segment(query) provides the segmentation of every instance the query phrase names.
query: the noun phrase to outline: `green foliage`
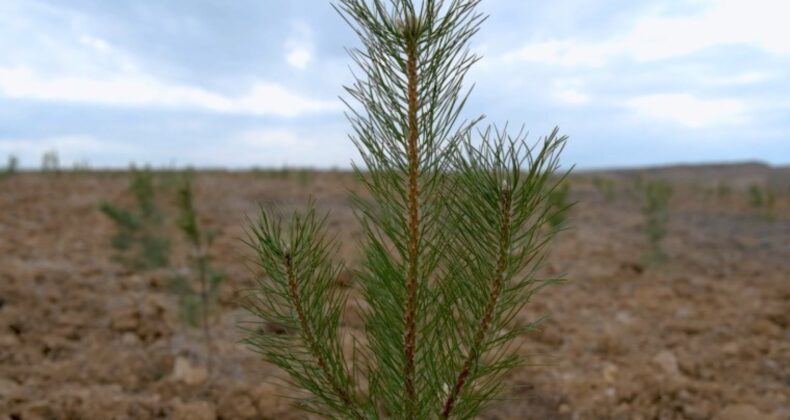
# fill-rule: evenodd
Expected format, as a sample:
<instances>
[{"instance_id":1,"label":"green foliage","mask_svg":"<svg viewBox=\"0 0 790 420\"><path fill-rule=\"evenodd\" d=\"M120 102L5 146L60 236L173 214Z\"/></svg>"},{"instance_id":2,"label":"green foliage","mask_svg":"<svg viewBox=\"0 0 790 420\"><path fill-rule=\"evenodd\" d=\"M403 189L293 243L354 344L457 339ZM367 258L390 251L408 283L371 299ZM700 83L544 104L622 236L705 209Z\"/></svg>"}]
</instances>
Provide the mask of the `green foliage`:
<instances>
[{"instance_id":1,"label":"green foliage","mask_svg":"<svg viewBox=\"0 0 790 420\"><path fill-rule=\"evenodd\" d=\"M114 258L130 268L146 270L166 267L169 261L170 241L163 233L163 217L156 205L153 179L150 171L134 171L130 190L136 201L137 209L125 209L107 202L100 203L100 210L113 221L116 227L116 232L111 239L111 245L118 251Z\"/></svg>"},{"instance_id":2,"label":"green foliage","mask_svg":"<svg viewBox=\"0 0 790 420\"><path fill-rule=\"evenodd\" d=\"M59 159L58 155L56 151L52 150L53 151L48 151L43 154L42 159L42 171L47 172L54 172L59 170Z\"/></svg>"},{"instance_id":3,"label":"green foliage","mask_svg":"<svg viewBox=\"0 0 790 420\"><path fill-rule=\"evenodd\" d=\"M593 184L598 192L602 195L607 203L613 202L615 198L614 181L610 178L602 177L598 176L594 176L592 180Z\"/></svg>"},{"instance_id":4,"label":"green foliage","mask_svg":"<svg viewBox=\"0 0 790 420\"><path fill-rule=\"evenodd\" d=\"M177 203L179 211L178 226L190 248L190 260L192 276L177 276L172 283L173 289L179 296L179 304L182 318L188 325L202 328L208 356L208 364L210 369L213 349L213 343L210 331L209 319L210 313L216 304L219 288L225 278L224 273L212 267L210 257L208 252L217 232L202 229L195 206L191 181L188 175L185 175L177 192Z\"/></svg>"},{"instance_id":5,"label":"green foliage","mask_svg":"<svg viewBox=\"0 0 790 420\"><path fill-rule=\"evenodd\" d=\"M6 166L0 173L0 178L7 177L5 176L10 176L16 173L18 169L18 161L17 157L13 155L9 155L8 162Z\"/></svg>"},{"instance_id":6,"label":"green foliage","mask_svg":"<svg viewBox=\"0 0 790 420\"><path fill-rule=\"evenodd\" d=\"M550 191L548 197L549 206L554 210L548 220L549 226L556 230L561 229L566 224L567 214L567 210L572 206L568 198L570 190L570 186L569 182L562 182L555 188Z\"/></svg>"},{"instance_id":7,"label":"green foliage","mask_svg":"<svg viewBox=\"0 0 790 420\"><path fill-rule=\"evenodd\" d=\"M774 191L769 187L762 188L757 185L751 185L749 189L750 205L759 212L761 216L767 220L772 220L775 218L774 209L776 199Z\"/></svg>"},{"instance_id":8,"label":"green foliage","mask_svg":"<svg viewBox=\"0 0 790 420\"><path fill-rule=\"evenodd\" d=\"M18 170L18 168L19 162L17 157L13 155L8 156L8 161L5 172L10 175L15 174Z\"/></svg>"},{"instance_id":9,"label":"green foliage","mask_svg":"<svg viewBox=\"0 0 790 420\"><path fill-rule=\"evenodd\" d=\"M209 250L217 233L212 230L204 230L201 226L195 206L193 192L190 179L186 175L177 193L177 201L179 212L178 226L190 248L190 260L197 284L197 288L186 277L180 277L175 289L181 297L184 320L190 325L206 327L208 314L216 303L218 290L225 278L224 273L212 267Z\"/></svg>"},{"instance_id":10,"label":"green foliage","mask_svg":"<svg viewBox=\"0 0 790 420\"><path fill-rule=\"evenodd\" d=\"M341 266L333 261L335 242L327 238L324 219L311 206L306 214L294 214L284 223L263 209L250 231L248 244L256 253L260 274L257 286L244 300L257 322L247 330L247 343L290 375L294 383L311 394L300 405L325 417L368 419L473 418L503 391L503 377L520 362L512 341L531 326L519 327L512 320L536 291L556 280L537 278L535 274L554 232L549 223L565 210L562 187L565 178L555 176L566 139L556 130L533 146L526 143L526 135L492 127L474 130L480 119L464 121L459 118L468 94L461 85L469 67L478 60L466 47L485 17L475 11L480 0L426 1L417 6L410 0L391 0L389 7L380 1L340 0L336 7L362 40L362 49L350 53L364 77L345 89L358 106L348 105L353 139L365 164L354 171L368 194L352 196L364 234L364 260L356 275L367 303L363 314L367 344L344 349L340 323L348 296L334 285ZM280 325L281 334L269 333L265 325Z\"/></svg>"},{"instance_id":11,"label":"green foliage","mask_svg":"<svg viewBox=\"0 0 790 420\"><path fill-rule=\"evenodd\" d=\"M246 306L259 320L261 327L249 330L249 337L245 340L269 360L286 370L298 384L313 394L314 398L302 402L303 408L319 413L335 412L349 418L361 417L353 394L351 377L344 362L339 332L340 318L347 296L332 286L341 268L330 259L337 245L323 233L325 218L318 218L312 207L305 215L294 215L286 226L273 219L263 210L252 229L248 244L258 252L258 263L265 276L258 279L258 288L245 299ZM279 325L286 333L272 334L265 330L265 325Z\"/></svg>"},{"instance_id":12,"label":"green foliage","mask_svg":"<svg viewBox=\"0 0 790 420\"><path fill-rule=\"evenodd\" d=\"M672 195L672 188L670 184L664 181L658 180L649 180L641 183L644 201L643 206L641 210L644 218L644 222L643 229L649 246L649 250L645 255L644 259L645 263L649 265L662 263L666 261L667 257L661 246L661 243L666 235L669 216L669 201Z\"/></svg>"}]
</instances>

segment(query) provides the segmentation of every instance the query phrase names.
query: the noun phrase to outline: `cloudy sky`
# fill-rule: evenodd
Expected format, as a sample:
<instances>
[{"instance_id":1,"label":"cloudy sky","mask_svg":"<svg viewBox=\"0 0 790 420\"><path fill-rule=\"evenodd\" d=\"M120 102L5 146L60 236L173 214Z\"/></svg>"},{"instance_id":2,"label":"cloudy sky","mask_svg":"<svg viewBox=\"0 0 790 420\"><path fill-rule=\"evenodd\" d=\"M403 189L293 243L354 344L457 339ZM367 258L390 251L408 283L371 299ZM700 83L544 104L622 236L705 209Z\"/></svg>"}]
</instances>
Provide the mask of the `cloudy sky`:
<instances>
[{"instance_id":1,"label":"cloudy sky","mask_svg":"<svg viewBox=\"0 0 790 420\"><path fill-rule=\"evenodd\" d=\"M56 149L64 165L80 162L96 166L127 166L130 162L206 166L291 166L346 167L356 154L346 135L348 128L338 96L350 78L345 47L358 45L352 33L325 0L147 0L125 1L87 0L0 0L0 158L13 153L28 167L38 166L43 152ZM775 164L790 164L790 0L556 0L483 0L482 7L490 16L471 48L484 56L466 80L477 84L466 115L486 114L490 123L525 124L533 135L545 134L556 124L571 138L563 161L584 168L636 166L688 162L759 160Z\"/></svg>"}]
</instances>

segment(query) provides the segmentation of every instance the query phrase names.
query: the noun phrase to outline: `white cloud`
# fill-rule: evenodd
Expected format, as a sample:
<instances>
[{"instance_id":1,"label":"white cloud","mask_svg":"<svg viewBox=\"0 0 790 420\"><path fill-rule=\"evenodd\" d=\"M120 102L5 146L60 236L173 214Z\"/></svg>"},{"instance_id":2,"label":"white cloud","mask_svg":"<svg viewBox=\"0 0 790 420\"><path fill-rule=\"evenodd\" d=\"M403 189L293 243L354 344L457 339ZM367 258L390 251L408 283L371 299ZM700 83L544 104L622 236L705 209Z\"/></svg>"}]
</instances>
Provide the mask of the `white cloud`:
<instances>
[{"instance_id":1,"label":"white cloud","mask_svg":"<svg viewBox=\"0 0 790 420\"><path fill-rule=\"evenodd\" d=\"M312 43L312 31L310 27L307 23L300 21L295 21L291 23L291 34L285 42L285 48L286 52L285 59L288 64L293 67L303 71L312 60L314 53Z\"/></svg>"},{"instance_id":2,"label":"white cloud","mask_svg":"<svg viewBox=\"0 0 790 420\"><path fill-rule=\"evenodd\" d=\"M318 127L309 127L279 126L247 129L220 141L205 144L188 152L187 158L199 164L220 164L241 167L258 165L267 166L307 166L316 167L347 166L350 158L356 155L353 144L347 139L344 126L335 124Z\"/></svg>"},{"instance_id":3,"label":"white cloud","mask_svg":"<svg viewBox=\"0 0 790 420\"><path fill-rule=\"evenodd\" d=\"M586 66L597 67L602 66L605 62L609 53L608 49L605 45L584 44L579 42L551 40L551 41L533 43L512 51L506 52L503 56L504 61L508 63L524 61L563 66Z\"/></svg>"},{"instance_id":4,"label":"white cloud","mask_svg":"<svg viewBox=\"0 0 790 420\"><path fill-rule=\"evenodd\" d=\"M700 128L715 125L739 123L746 120L746 106L742 101L731 99L702 99L686 94L655 94L636 97L626 102L627 107L642 117L675 123L692 128Z\"/></svg>"},{"instance_id":5,"label":"white cloud","mask_svg":"<svg viewBox=\"0 0 790 420\"><path fill-rule=\"evenodd\" d=\"M296 149L305 147L305 142L303 137L301 142L300 137L295 130L283 128L272 128L268 129L264 129L248 131L244 132L236 138L237 145L243 146L259 152L264 152L273 148L287 148L299 152Z\"/></svg>"},{"instance_id":6,"label":"white cloud","mask_svg":"<svg viewBox=\"0 0 790 420\"><path fill-rule=\"evenodd\" d=\"M308 49L304 47L294 47L286 56L286 60L288 64L300 70L304 70L312 59L312 52Z\"/></svg>"},{"instance_id":7,"label":"white cloud","mask_svg":"<svg viewBox=\"0 0 790 420\"><path fill-rule=\"evenodd\" d=\"M43 101L88 103L118 106L144 106L199 109L224 113L294 117L309 113L338 111L343 108L339 100L314 98L294 91L281 84L267 81L254 81L241 94L228 94L186 84L181 84L162 79L140 67L137 57L106 40L86 31L67 32L58 36L40 35L39 43L34 45L35 59L23 55L6 62L0 56L0 96ZM311 59L312 51L301 40L289 57L289 62L296 67L305 67ZM303 33L308 34L309 27L295 26ZM306 35L297 39L307 39Z\"/></svg>"},{"instance_id":8,"label":"white cloud","mask_svg":"<svg viewBox=\"0 0 790 420\"><path fill-rule=\"evenodd\" d=\"M766 72L749 72L737 74L729 76L715 77L704 79L702 80L704 84L715 86L736 86L756 84L767 81L775 77L774 75Z\"/></svg>"},{"instance_id":9,"label":"white cloud","mask_svg":"<svg viewBox=\"0 0 790 420\"><path fill-rule=\"evenodd\" d=\"M639 62L647 62L683 56L716 46L738 45L756 48L773 55L790 55L790 25L786 25L786 18L790 13L790 2L783 0L707 0L702 3L702 11L693 15L645 16L637 19L632 26L599 41L589 41L581 39L551 40L535 42L505 53L502 58L507 62L528 61L563 66L583 66L598 67L617 57L627 57Z\"/></svg>"},{"instance_id":10,"label":"white cloud","mask_svg":"<svg viewBox=\"0 0 790 420\"><path fill-rule=\"evenodd\" d=\"M105 40L85 34L79 38L81 44L88 47L101 53L108 53L113 50L110 44Z\"/></svg>"},{"instance_id":11,"label":"white cloud","mask_svg":"<svg viewBox=\"0 0 790 420\"><path fill-rule=\"evenodd\" d=\"M563 79L554 82L555 87L554 94L556 100L561 104L574 105L583 105L587 103L591 100L590 95L582 91L580 87L582 83L580 79Z\"/></svg>"},{"instance_id":12,"label":"white cloud","mask_svg":"<svg viewBox=\"0 0 790 420\"><path fill-rule=\"evenodd\" d=\"M571 88L567 88L556 91L556 96L559 101L566 104L573 105L582 105L588 103L590 99L589 95L586 94Z\"/></svg>"},{"instance_id":13,"label":"white cloud","mask_svg":"<svg viewBox=\"0 0 790 420\"><path fill-rule=\"evenodd\" d=\"M335 100L324 100L309 98L293 92L278 84L259 82L253 85L247 94L235 96L224 95L193 86L172 84L142 75L129 75L104 78L90 78L67 76L45 77L35 73L24 67L8 68L0 67L0 92L8 97L52 101L93 103L110 105L184 107L231 113L292 117L312 112L336 111L342 108L342 104Z\"/></svg>"}]
</instances>

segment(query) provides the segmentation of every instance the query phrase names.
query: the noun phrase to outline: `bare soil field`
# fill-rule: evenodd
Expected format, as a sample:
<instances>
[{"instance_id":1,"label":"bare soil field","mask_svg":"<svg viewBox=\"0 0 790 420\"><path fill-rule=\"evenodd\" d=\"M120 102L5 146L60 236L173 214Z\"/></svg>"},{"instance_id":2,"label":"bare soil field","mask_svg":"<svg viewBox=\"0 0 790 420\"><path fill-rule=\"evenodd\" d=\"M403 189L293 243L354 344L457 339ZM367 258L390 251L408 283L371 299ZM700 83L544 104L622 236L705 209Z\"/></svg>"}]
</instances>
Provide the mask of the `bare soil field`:
<instances>
[{"instance_id":1,"label":"bare soil field","mask_svg":"<svg viewBox=\"0 0 790 420\"><path fill-rule=\"evenodd\" d=\"M569 229L558 235L540 275L564 275L569 281L541 291L519 316L518 323L549 316L538 331L520 338L520 351L528 363L508 377L507 395L485 412L485 419L645 419L790 420L790 170L749 164L574 174L570 181L570 199L577 202L569 215ZM278 371L241 343L240 323L251 317L238 306L238 292L254 285L252 254L243 243L247 217L254 217L259 205L301 209L312 195L319 209L329 211L329 226L341 241L340 256L351 269L359 262L359 230L347 192L359 188L350 174L337 172L216 172L199 172L194 179L198 210L206 226L221 231L212 249L213 262L229 276L220 291L220 310L213 315L211 330L215 340L214 370L207 372L201 331L179 322L177 298L166 286L173 272L186 268L185 247L173 225L174 252L170 268L145 272L130 271L111 259L112 222L97 209L102 200L130 204L129 173L23 173L0 179L0 419L300 419L309 417L292 406L293 391ZM642 263L646 245L637 179L667 179L674 191L669 206L668 234L662 244L669 259L659 266ZM777 196L770 214L750 206L750 185L770 185ZM158 174L163 208L171 209L173 193L164 174ZM364 325L353 310L343 319L344 329L361 331ZM337 287L350 287L353 306L358 295L349 270ZM612 184L610 200L595 183L601 178Z\"/></svg>"}]
</instances>

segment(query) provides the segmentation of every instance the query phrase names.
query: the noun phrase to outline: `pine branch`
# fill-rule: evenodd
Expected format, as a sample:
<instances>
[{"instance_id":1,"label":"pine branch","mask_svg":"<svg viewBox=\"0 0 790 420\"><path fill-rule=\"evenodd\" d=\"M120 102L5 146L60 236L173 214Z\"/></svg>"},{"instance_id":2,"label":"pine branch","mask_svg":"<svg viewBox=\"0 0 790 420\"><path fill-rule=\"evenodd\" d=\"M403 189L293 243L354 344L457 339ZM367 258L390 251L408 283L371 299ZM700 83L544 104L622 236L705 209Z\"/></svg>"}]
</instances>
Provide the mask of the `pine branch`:
<instances>
[{"instance_id":1,"label":"pine branch","mask_svg":"<svg viewBox=\"0 0 790 420\"><path fill-rule=\"evenodd\" d=\"M261 319L260 323L277 325L296 333L279 335L266 332L265 328L248 329L249 337L246 342L272 362L284 369L299 386L311 392L315 398L303 401L306 409L325 415L329 413L348 418L365 418L363 410L354 397L350 376L344 360L339 331L339 319L347 298L332 287L340 268L329 259L336 246L324 233L325 218L318 219L312 205L305 215L293 214L286 228L262 210L258 221L253 227L247 242L258 253L258 264L266 276L258 280L258 288L248 293L244 302L247 309Z\"/></svg>"},{"instance_id":2,"label":"pine branch","mask_svg":"<svg viewBox=\"0 0 790 420\"><path fill-rule=\"evenodd\" d=\"M352 401L346 389L343 389L333 376L322 353L311 326L306 316L303 306L303 300L299 292L298 283L297 279L294 273L293 261L290 253L287 250L283 258L283 263L285 267L290 297L292 303L303 334L305 342L316 362L332 388L334 392L346 406L352 407Z\"/></svg>"},{"instance_id":3,"label":"pine branch","mask_svg":"<svg viewBox=\"0 0 790 420\"><path fill-rule=\"evenodd\" d=\"M556 130L540 144L536 154L527 144L523 132L511 137L505 130L489 129L481 133L482 145L475 147L469 137L457 158L458 178L455 193L458 201L454 207L453 231L457 233L452 242L458 259L466 263L448 273L445 280L449 285L443 288L446 307L454 307L445 323L458 325L458 339L452 341L451 354L444 357L455 362L456 369L441 409L441 417L469 418L479 410L481 402L492 399L499 391L501 376L518 364L506 344L523 331L512 327L510 321L536 291L553 280L537 279L534 275L542 260L546 244L556 231L544 227L557 210L550 205L548 198L560 181L552 180L565 139L558 136Z\"/></svg>"},{"instance_id":4,"label":"pine branch","mask_svg":"<svg viewBox=\"0 0 790 420\"><path fill-rule=\"evenodd\" d=\"M442 418L449 418L458 397L465 385L474 363L479 359L481 347L493 320L494 310L499 299L503 284L510 244L512 193L506 183L502 188L499 195L499 202L501 209L499 213L499 226L500 234L497 252L497 259L487 303L474 336L474 340L450 394L446 399L442 413Z\"/></svg>"}]
</instances>

